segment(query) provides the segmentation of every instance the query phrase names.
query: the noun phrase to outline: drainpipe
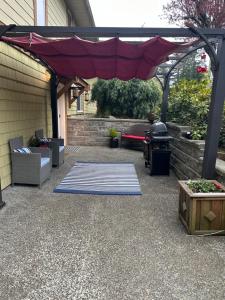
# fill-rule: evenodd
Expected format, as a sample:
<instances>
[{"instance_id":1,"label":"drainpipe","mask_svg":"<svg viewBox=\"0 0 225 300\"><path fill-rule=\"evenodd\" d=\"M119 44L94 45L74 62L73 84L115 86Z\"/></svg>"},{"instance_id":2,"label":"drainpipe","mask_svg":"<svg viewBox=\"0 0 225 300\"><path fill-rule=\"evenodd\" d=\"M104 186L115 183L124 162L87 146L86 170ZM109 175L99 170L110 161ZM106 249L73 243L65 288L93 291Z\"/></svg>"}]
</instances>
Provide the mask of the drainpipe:
<instances>
[{"instance_id":1,"label":"drainpipe","mask_svg":"<svg viewBox=\"0 0 225 300\"><path fill-rule=\"evenodd\" d=\"M2 200L2 196L1 185L1 179L0 181L0 209L4 207L6 203Z\"/></svg>"},{"instance_id":2,"label":"drainpipe","mask_svg":"<svg viewBox=\"0 0 225 300\"><path fill-rule=\"evenodd\" d=\"M170 74L169 72L169 74L165 76L164 83L163 92L163 96L161 108L161 121L165 123L166 123L168 107L169 88Z\"/></svg>"},{"instance_id":3,"label":"drainpipe","mask_svg":"<svg viewBox=\"0 0 225 300\"><path fill-rule=\"evenodd\" d=\"M51 101L52 119L52 128L53 138L58 138L58 117L57 100L57 77L55 73L53 71L51 74Z\"/></svg>"}]
</instances>

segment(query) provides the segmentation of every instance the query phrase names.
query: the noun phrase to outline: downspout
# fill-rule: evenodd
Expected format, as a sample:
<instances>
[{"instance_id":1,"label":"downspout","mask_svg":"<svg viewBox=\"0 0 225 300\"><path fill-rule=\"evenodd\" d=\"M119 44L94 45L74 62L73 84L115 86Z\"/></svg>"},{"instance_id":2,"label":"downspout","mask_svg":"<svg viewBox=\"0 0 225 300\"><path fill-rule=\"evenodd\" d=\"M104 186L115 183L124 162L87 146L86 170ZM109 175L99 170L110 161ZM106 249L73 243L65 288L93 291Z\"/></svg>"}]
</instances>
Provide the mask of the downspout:
<instances>
[{"instance_id":1,"label":"downspout","mask_svg":"<svg viewBox=\"0 0 225 300\"><path fill-rule=\"evenodd\" d=\"M53 138L58 138L58 116L57 99L57 78L56 73L52 72L51 73L51 84L50 82L51 90L51 101L52 119L52 128Z\"/></svg>"}]
</instances>

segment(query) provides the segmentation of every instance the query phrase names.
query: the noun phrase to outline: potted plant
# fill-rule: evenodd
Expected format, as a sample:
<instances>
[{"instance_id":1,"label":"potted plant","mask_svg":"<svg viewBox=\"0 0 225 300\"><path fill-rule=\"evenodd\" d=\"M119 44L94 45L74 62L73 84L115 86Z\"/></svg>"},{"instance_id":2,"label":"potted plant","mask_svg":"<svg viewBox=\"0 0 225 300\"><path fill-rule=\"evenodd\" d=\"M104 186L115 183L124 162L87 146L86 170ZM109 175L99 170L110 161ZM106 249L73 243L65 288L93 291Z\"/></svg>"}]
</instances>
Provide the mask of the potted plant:
<instances>
[{"instance_id":1,"label":"potted plant","mask_svg":"<svg viewBox=\"0 0 225 300\"><path fill-rule=\"evenodd\" d=\"M225 187L221 184L215 180L210 180L200 179L198 180L179 181L180 190L179 197L179 216L182 222L186 228L189 234L225 234Z\"/></svg>"},{"instance_id":2,"label":"potted plant","mask_svg":"<svg viewBox=\"0 0 225 300\"><path fill-rule=\"evenodd\" d=\"M39 139L34 136L32 136L29 141L28 145L30 146L28 147L39 147L40 146L40 142Z\"/></svg>"},{"instance_id":3,"label":"potted plant","mask_svg":"<svg viewBox=\"0 0 225 300\"><path fill-rule=\"evenodd\" d=\"M119 137L118 139L119 134L117 130L115 128L111 128L109 129L110 143L110 147L113 148L118 148L119 144Z\"/></svg>"}]
</instances>

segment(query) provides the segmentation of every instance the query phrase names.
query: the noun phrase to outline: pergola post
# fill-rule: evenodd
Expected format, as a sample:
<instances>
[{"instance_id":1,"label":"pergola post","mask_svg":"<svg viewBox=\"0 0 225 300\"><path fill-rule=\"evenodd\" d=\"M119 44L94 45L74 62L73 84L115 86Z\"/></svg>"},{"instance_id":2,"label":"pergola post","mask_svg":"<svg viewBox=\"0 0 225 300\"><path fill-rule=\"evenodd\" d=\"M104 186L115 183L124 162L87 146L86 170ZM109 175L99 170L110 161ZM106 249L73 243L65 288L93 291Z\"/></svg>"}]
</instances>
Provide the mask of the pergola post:
<instances>
[{"instance_id":1,"label":"pergola post","mask_svg":"<svg viewBox=\"0 0 225 300\"><path fill-rule=\"evenodd\" d=\"M207 134L205 143L205 147L202 172L202 178L213 179L215 175L215 169L217 154L219 139L220 132L222 123L222 119L225 96L225 35L220 43L219 51L217 55L218 59L218 64L216 69L214 73L214 77L213 81L211 101L209 109L208 121Z\"/></svg>"},{"instance_id":2,"label":"pergola post","mask_svg":"<svg viewBox=\"0 0 225 300\"><path fill-rule=\"evenodd\" d=\"M170 76L165 76L163 92L163 95L161 109L161 121L165 123L167 118L168 104L169 90L169 86Z\"/></svg>"},{"instance_id":3,"label":"pergola post","mask_svg":"<svg viewBox=\"0 0 225 300\"><path fill-rule=\"evenodd\" d=\"M58 117L57 100L57 77L55 73L53 71L51 74L51 101L52 119L52 128L53 138L58 138Z\"/></svg>"}]
</instances>

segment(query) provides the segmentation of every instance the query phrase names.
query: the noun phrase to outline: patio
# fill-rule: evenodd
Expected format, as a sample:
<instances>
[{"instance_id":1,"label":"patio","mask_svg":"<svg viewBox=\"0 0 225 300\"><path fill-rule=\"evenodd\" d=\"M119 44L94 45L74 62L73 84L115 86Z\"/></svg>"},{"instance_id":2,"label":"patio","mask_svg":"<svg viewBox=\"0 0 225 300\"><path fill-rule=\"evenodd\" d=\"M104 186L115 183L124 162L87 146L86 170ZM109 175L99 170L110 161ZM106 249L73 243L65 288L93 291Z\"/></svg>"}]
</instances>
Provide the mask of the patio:
<instances>
[{"instance_id":1,"label":"patio","mask_svg":"<svg viewBox=\"0 0 225 300\"><path fill-rule=\"evenodd\" d=\"M149 177L144 166L144 161L141 152L122 149L112 149L100 147L83 147L77 152L68 154L64 165L54 170L50 180L45 183L42 188L18 186L10 187L3 191L3 197L7 204L0 212L1 241L0 250L0 279L1 285L0 298L17 300L40 299L100 299L104 300L129 299L224 299L225 295L225 258L224 251L225 241L224 237L200 237L187 235L178 218L178 187L176 177L172 174L168 177ZM53 189L71 168L75 160L92 161L107 161L118 162L131 161L135 163L138 176L143 194L142 196L104 196L61 194L52 193Z\"/></svg>"}]
</instances>

